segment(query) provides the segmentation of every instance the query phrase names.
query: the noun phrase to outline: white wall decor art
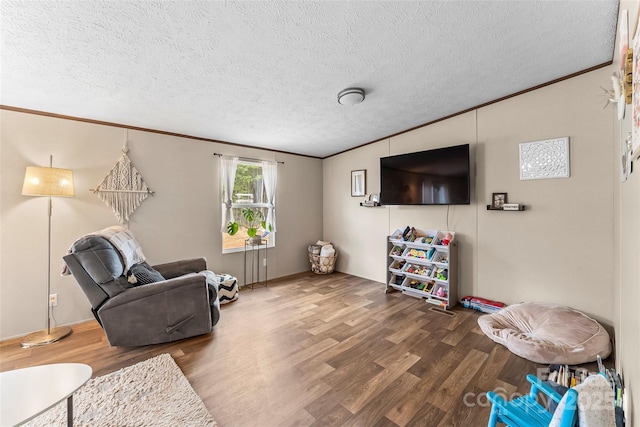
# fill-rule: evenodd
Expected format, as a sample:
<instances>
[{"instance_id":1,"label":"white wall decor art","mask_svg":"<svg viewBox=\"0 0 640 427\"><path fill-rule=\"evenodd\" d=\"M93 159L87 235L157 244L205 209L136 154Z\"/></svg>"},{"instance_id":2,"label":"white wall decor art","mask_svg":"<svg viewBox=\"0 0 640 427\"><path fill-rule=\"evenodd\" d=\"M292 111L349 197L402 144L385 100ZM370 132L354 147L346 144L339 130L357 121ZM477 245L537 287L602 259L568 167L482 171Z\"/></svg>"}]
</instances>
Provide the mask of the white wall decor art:
<instances>
[{"instance_id":1,"label":"white wall decor art","mask_svg":"<svg viewBox=\"0 0 640 427\"><path fill-rule=\"evenodd\" d=\"M555 178L564 178L570 176L569 138L567 137L523 143L519 144L520 161L520 180L544 179Z\"/></svg>"},{"instance_id":2,"label":"white wall decor art","mask_svg":"<svg viewBox=\"0 0 640 427\"><path fill-rule=\"evenodd\" d=\"M365 196L366 190L366 170L355 170L351 172L351 197L361 196Z\"/></svg>"},{"instance_id":3,"label":"white wall decor art","mask_svg":"<svg viewBox=\"0 0 640 427\"><path fill-rule=\"evenodd\" d=\"M122 150L122 155L118 161L96 189L91 189L107 206L111 207L118 221L122 224L128 223L129 219L132 214L148 196L155 194L149 188L139 172L131 162L127 155L128 150L125 142L125 145Z\"/></svg>"}]
</instances>

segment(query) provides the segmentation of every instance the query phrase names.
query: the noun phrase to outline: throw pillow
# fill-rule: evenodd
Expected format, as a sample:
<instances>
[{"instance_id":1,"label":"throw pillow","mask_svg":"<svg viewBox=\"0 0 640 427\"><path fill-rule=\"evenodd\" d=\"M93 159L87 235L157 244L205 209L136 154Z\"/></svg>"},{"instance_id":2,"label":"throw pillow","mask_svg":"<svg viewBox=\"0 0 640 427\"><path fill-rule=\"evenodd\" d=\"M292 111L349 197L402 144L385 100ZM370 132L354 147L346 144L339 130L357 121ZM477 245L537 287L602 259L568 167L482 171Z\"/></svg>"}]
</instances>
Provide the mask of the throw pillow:
<instances>
[{"instance_id":1,"label":"throw pillow","mask_svg":"<svg viewBox=\"0 0 640 427\"><path fill-rule=\"evenodd\" d=\"M136 286L148 284L166 280L158 271L154 269L146 262L142 262L132 266L129 271L130 275L129 276L128 281Z\"/></svg>"}]
</instances>

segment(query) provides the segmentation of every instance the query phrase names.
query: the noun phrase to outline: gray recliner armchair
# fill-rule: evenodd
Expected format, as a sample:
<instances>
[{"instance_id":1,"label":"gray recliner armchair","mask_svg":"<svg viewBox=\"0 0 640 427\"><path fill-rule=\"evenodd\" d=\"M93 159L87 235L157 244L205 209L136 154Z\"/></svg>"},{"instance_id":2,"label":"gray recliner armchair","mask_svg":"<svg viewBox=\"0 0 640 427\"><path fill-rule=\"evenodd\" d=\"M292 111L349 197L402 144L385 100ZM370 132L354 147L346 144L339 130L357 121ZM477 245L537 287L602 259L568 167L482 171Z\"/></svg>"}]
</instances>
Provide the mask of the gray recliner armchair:
<instances>
[{"instance_id":1,"label":"gray recliner armchair","mask_svg":"<svg viewBox=\"0 0 640 427\"><path fill-rule=\"evenodd\" d=\"M215 274L206 271L206 258L200 258L157 265L152 267L145 263L134 267L141 267L136 275L144 280L131 279L125 275L125 265L121 255L106 238L91 234L76 241L67 255L63 257L68 269L82 288L92 307L92 312L104 330L111 346L140 346L174 341L210 332L219 319L218 282Z\"/></svg>"}]
</instances>

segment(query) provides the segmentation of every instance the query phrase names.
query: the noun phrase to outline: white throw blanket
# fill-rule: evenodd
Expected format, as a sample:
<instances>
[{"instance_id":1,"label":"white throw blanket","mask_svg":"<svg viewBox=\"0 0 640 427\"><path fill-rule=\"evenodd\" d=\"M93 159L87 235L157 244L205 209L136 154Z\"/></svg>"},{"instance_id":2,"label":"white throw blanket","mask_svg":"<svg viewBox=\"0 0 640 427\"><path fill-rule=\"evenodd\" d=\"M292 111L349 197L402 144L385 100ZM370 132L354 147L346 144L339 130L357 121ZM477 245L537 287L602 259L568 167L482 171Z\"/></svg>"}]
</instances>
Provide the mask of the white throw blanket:
<instances>
[{"instance_id":1,"label":"white throw blanket","mask_svg":"<svg viewBox=\"0 0 640 427\"><path fill-rule=\"evenodd\" d=\"M95 232L89 233L81 237L96 236L102 237L109 241L114 246L121 256L124 263L124 275L126 275L130 268L134 265L146 260L139 244L130 230L120 226L113 226ZM72 274L64 263L61 275L67 275ZM68 253L72 253L70 248Z\"/></svg>"},{"instance_id":2,"label":"white throw blanket","mask_svg":"<svg viewBox=\"0 0 640 427\"><path fill-rule=\"evenodd\" d=\"M616 427L613 390L608 382L603 376L598 374L590 376L581 384L574 387L578 394L578 427ZM559 403L550 423L548 427L556 427L560 425L561 417L565 407L567 395L566 393Z\"/></svg>"}]
</instances>

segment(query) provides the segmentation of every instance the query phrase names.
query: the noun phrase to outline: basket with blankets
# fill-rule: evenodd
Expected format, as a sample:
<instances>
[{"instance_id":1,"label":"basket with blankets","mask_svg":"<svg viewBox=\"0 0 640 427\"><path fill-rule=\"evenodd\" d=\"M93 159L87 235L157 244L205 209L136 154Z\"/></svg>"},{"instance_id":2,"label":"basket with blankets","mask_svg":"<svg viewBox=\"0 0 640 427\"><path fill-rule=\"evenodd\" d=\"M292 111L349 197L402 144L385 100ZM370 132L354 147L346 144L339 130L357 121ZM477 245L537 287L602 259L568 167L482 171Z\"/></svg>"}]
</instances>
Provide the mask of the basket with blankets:
<instances>
[{"instance_id":1,"label":"basket with blankets","mask_svg":"<svg viewBox=\"0 0 640 427\"><path fill-rule=\"evenodd\" d=\"M330 242L319 241L309 246L308 251L309 260L311 264L311 269L314 273L321 274L328 274L334 271L337 258L337 252Z\"/></svg>"}]
</instances>

